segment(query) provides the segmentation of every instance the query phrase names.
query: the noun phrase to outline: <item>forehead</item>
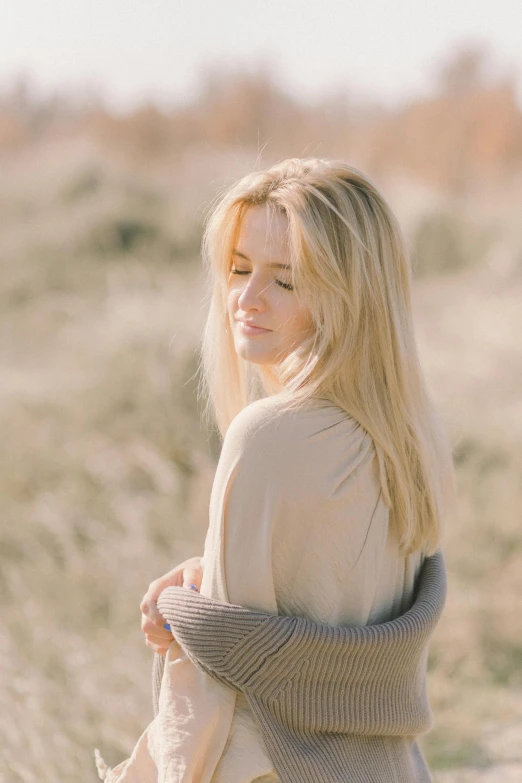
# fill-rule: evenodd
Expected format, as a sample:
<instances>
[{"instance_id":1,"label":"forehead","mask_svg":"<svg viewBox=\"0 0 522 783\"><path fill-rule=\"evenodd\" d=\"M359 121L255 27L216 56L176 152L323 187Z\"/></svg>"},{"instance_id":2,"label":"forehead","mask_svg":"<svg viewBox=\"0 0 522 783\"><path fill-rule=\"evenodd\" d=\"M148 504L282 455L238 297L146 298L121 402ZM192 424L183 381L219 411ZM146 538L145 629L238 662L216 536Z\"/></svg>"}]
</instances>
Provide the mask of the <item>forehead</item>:
<instances>
[{"instance_id":1,"label":"forehead","mask_svg":"<svg viewBox=\"0 0 522 783\"><path fill-rule=\"evenodd\" d=\"M282 211L268 205L249 206L244 213L239 225L235 248L249 257L253 256L262 260L270 258L285 258L288 252L288 221L286 216Z\"/></svg>"}]
</instances>

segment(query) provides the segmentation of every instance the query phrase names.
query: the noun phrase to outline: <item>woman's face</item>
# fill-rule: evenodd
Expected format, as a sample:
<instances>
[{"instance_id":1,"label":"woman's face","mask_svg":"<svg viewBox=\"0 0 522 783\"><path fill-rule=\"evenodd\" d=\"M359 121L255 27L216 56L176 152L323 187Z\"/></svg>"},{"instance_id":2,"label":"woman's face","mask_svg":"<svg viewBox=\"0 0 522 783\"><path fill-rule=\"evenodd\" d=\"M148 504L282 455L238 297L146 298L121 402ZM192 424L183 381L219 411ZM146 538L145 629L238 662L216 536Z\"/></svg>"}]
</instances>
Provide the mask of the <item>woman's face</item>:
<instances>
[{"instance_id":1,"label":"woman's face","mask_svg":"<svg viewBox=\"0 0 522 783\"><path fill-rule=\"evenodd\" d=\"M296 292L291 289L291 274L286 231L288 224L286 216L279 210L269 211L268 206L249 206L243 217L233 254L231 271L229 275L227 307L236 351L245 360L262 365L277 365L313 331L313 325L310 313L299 302ZM246 327L242 320L262 328L254 329Z\"/></svg>"}]
</instances>

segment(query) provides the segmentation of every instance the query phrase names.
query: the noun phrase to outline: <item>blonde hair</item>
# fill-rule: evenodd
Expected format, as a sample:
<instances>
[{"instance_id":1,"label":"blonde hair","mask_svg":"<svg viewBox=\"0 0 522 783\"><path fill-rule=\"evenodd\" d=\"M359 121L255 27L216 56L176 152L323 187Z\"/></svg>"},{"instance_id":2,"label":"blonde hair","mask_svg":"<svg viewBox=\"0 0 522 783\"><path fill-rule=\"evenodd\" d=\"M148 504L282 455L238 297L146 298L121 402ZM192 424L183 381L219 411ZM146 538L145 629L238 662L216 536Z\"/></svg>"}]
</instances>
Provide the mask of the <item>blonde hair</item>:
<instances>
[{"instance_id":1,"label":"blonde hair","mask_svg":"<svg viewBox=\"0 0 522 783\"><path fill-rule=\"evenodd\" d=\"M266 205L287 215L293 286L312 316L315 329L277 368L283 391L278 393L283 409L298 409L314 398L327 398L345 410L372 436L376 448L383 492L404 554L420 550L429 556L440 547L447 501L453 496L453 468L451 451L427 394L415 344L411 308L411 266L399 224L384 198L365 175L342 161L292 158L245 176L220 196L206 222L202 245L203 261L208 271L209 310L201 345L201 379L199 390L206 398L205 416L215 418L222 436L237 413L255 399L266 396L271 371L241 358L236 352L227 313L227 292L234 245L244 211L250 206Z\"/></svg>"}]
</instances>

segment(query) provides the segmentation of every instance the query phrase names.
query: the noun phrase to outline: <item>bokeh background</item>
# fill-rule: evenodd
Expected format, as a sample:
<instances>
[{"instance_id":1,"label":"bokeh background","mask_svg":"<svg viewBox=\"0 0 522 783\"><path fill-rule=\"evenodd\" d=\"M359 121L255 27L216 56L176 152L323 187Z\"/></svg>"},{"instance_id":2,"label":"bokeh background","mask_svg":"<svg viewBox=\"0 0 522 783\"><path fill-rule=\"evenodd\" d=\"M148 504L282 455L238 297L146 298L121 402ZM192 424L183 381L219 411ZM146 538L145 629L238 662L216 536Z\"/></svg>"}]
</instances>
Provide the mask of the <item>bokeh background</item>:
<instances>
[{"instance_id":1,"label":"bokeh background","mask_svg":"<svg viewBox=\"0 0 522 783\"><path fill-rule=\"evenodd\" d=\"M111 766L126 758L152 717L150 673L152 655L141 634L139 603L150 581L186 557L201 553L220 438L203 426L197 392L197 345L204 320L204 282L199 254L202 225L214 197L244 173L287 156L341 157L371 175L395 210L408 239L415 273L415 317L420 351L430 388L451 434L458 476L459 506L447 521L448 604L429 654L429 689L436 725L421 743L438 783L522 781L522 470L522 100L521 7L519 1L441 3L259 2L68 1L40 2L2 3L0 38L0 500L0 779L6 783L95 782L94 746Z\"/></svg>"}]
</instances>

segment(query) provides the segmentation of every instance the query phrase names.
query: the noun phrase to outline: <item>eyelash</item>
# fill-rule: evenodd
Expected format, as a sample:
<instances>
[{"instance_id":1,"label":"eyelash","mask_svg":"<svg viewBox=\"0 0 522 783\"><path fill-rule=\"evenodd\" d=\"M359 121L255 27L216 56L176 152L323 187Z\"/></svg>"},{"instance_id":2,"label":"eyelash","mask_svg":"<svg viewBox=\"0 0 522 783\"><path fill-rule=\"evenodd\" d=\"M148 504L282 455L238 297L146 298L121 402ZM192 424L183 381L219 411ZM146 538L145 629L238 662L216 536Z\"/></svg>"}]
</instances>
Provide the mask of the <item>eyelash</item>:
<instances>
[{"instance_id":1,"label":"eyelash","mask_svg":"<svg viewBox=\"0 0 522 783\"><path fill-rule=\"evenodd\" d=\"M293 290L293 286L289 284L283 282L276 279L275 281L278 285L286 290L290 290L291 291ZM248 274L250 273L248 271L240 270L233 268L230 270L232 274L237 274L241 275Z\"/></svg>"}]
</instances>

